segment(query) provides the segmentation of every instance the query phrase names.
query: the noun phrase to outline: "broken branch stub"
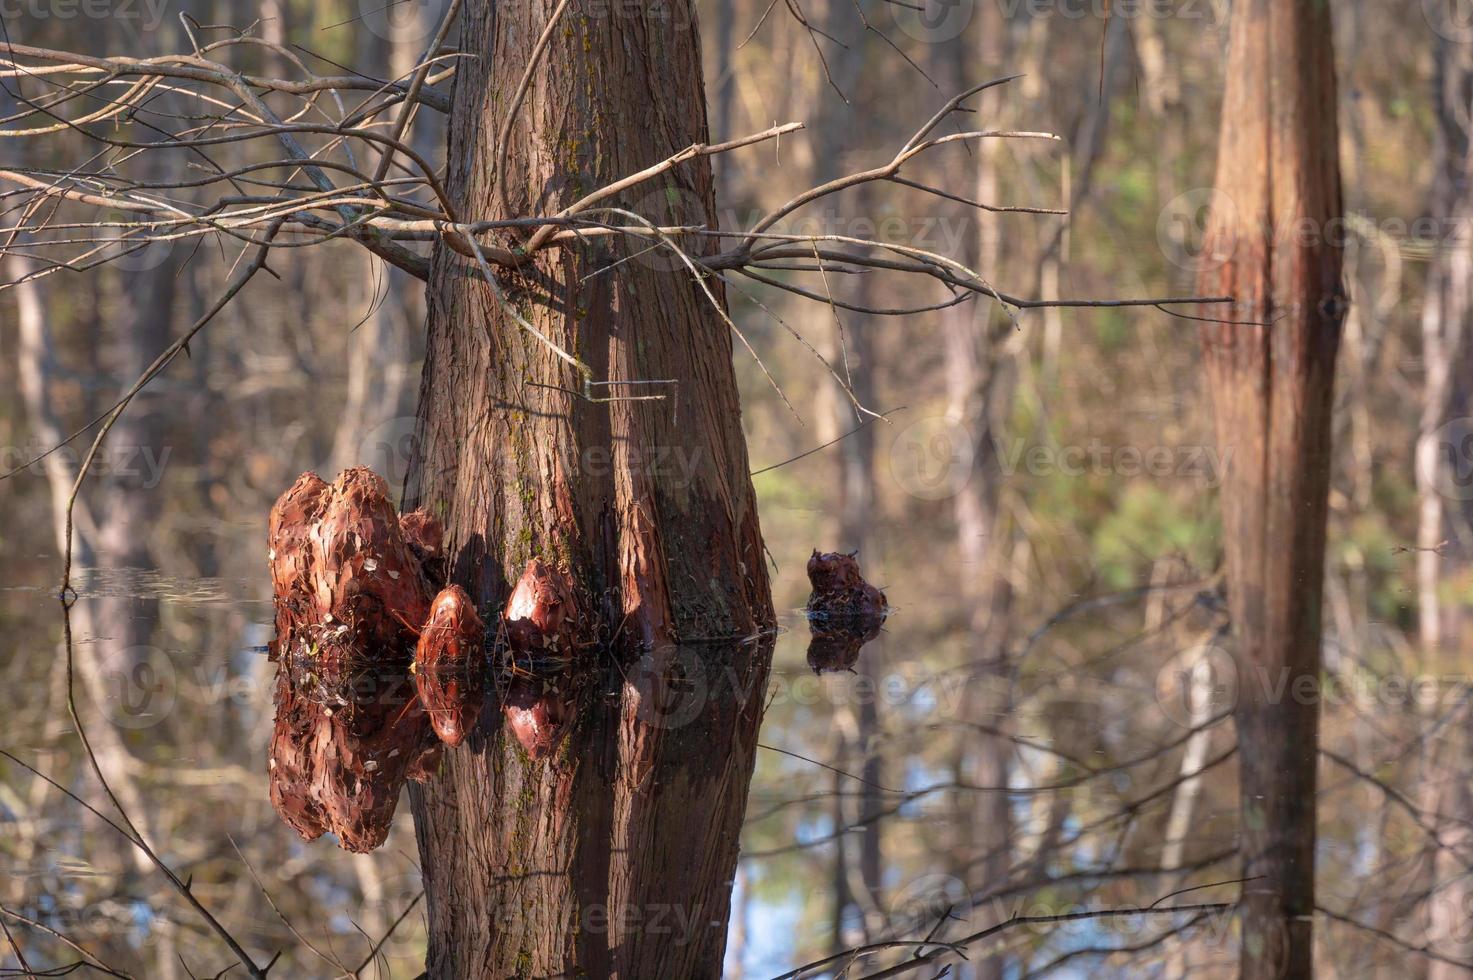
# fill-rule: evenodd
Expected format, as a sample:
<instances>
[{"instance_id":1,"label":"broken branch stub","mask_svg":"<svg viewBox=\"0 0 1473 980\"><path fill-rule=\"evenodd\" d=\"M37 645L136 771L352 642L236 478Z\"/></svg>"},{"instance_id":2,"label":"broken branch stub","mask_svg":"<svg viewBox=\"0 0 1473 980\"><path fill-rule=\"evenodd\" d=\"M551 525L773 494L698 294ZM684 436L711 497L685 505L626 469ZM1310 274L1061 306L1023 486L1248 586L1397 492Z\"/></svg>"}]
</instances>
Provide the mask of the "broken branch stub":
<instances>
[{"instance_id":1,"label":"broken branch stub","mask_svg":"<svg viewBox=\"0 0 1473 980\"><path fill-rule=\"evenodd\" d=\"M508 600L503 618L507 643L514 659L565 661L572 658L577 649L585 618L581 612L576 584L570 573L539 558L532 558Z\"/></svg>"},{"instance_id":2,"label":"broken branch stub","mask_svg":"<svg viewBox=\"0 0 1473 980\"><path fill-rule=\"evenodd\" d=\"M855 554L821 553L815 549L806 567L812 588L806 609L811 628L811 638L807 659L814 672L849 671L857 661L861 647L877 636L889 612L885 593L863 579Z\"/></svg>"},{"instance_id":3,"label":"broken branch stub","mask_svg":"<svg viewBox=\"0 0 1473 980\"><path fill-rule=\"evenodd\" d=\"M276 633L270 649L277 666L276 713L269 760L271 800L281 817L308 841L332 831L347 851L369 851L384 841L405 779L433 743L427 718L408 680L415 640L430 608L430 590L418 559L406 541L383 480L366 467L346 470L329 486L314 474L304 474L277 502L270 517L270 559L276 609Z\"/></svg>"}]
</instances>

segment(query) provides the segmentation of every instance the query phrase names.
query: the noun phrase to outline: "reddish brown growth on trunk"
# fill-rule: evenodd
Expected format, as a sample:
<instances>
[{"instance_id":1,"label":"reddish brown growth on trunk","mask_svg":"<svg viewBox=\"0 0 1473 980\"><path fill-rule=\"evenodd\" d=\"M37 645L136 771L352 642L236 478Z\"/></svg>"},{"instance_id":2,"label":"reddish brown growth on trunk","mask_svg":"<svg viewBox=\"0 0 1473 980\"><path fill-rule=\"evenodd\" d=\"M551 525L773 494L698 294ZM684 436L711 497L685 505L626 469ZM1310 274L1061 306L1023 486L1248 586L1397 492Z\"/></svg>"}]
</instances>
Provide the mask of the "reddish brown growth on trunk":
<instances>
[{"instance_id":1,"label":"reddish brown growth on trunk","mask_svg":"<svg viewBox=\"0 0 1473 980\"><path fill-rule=\"evenodd\" d=\"M270 515L270 560L276 607L276 633L270 655L277 664L276 715L269 760L271 801L285 821L309 841L331 830L348 851L368 851L384 840L404 781L430 740L426 717L407 681L416 630L429 613L430 593L418 560L405 541L383 480L366 467L344 471L331 486L312 473L303 475L279 500Z\"/></svg>"},{"instance_id":2,"label":"reddish brown growth on trunk","mask_svg":"<svg viewBox=\"0 0 1473 980\"><path fill-rule=\"evenodd\" d=\"M877 636L888 614L888 606L884 593L862 577L855 554L821 553L814 550L806 568L813 589L807 607L812 635L808 655L808 663L817 672L849 670L857 660L861 647Z\"/></svg>"},{"instance_id":3,"label":"reddish brown growth on trunk","mask_svg":"<svg viewBox=\"0 0 1473 980\"><path fill-rule=\"evenodd\" d=\"M573 577L565 570L537 558L531 559L512 592L502 616L510 681L502 696L502 708L509 726L532 760L550 757L568 731L576 711L577 689L576 660L590 627Z\"/></svg>"},{"instance_id":4,"label":"reddish brown growth on trunk","mask_svg":"<svg viewBox=\"0 0 1473 980\"><path fill-rule=\"evenodd\" d=\"M451 585L440 592L434 601L427 621L421 631L415 654L415 684L419 699L427 712L434 731L441 741L450 746L459 746L479 716L485 693L486 660L484 652L484 626L470 598L459 586Z\"/></svg>"},{"instance_id":5,"label":"reddish brown growth on trunk","mask_svg":"<svg viewBox=\"0 0 1473 980\"><path fill-rule=\"evenodd\" d=\"M585 628L585 619L580 610L574 581L570 573L535 557L529 563L509 598L503 618L507 643L515 661L521 658L569 660L577 650L581 634Z\"/></svg>"},{"instance_id":6,"label":"reddish brown growth on trunk","mask_svg":"<svg viewBox=\"0 0 1473 980\"><path fill-rule=\"evenodd\" d=\"M575 714L575 698L569 693L556 690L549 681L533 677L515 676L503 696L503 710L508 724L522 746L533 760L541 760L551 755L566 735Z\"/></svg>"}]
</instances>

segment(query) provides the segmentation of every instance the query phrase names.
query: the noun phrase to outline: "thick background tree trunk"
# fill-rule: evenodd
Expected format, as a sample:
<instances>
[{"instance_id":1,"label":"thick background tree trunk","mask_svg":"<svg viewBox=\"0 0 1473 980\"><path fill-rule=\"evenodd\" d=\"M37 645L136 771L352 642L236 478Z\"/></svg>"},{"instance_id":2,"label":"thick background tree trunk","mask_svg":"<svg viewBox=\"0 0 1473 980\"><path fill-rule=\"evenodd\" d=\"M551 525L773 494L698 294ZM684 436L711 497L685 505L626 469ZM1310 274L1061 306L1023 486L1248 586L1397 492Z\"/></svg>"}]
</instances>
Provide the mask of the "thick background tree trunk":
<instances>
[{"instance_id":1,"label":"thick background tree trunk","mask_svg":"<svg viewBox=\"0 0 1473 980\"><path fill-rule=\"evenodd\" d=\"M1319 0L1248 0L1234 4L1214 206L1204 243L1203 294L1234 296L1239 302L1222 318L1270 325L1212 324L1204 329L1207 372L1212 385L1219 448L1233 453L1222 494L1228 581L1239 668L1240 846L1245 877L1241 966L1244 978L1311 976L1322 594L1331 445L1330 426L1333 379L1344 305L1340 249L1335 245L1341 208L1330 5Z\"/></svg>"},{"instance_id":2,"label":"thick background tree trunk","mask_svg":"<svg viewBox=\"0 0 1473 980\"><path fill-rule=\"evenodd\" d=\"M429 906L429 976L706 976L720 973L733 874L771 651L761 645L690 642L741 637L772 621L770 594L740 418L729 332L677 259L653 252L599 272L647 245L602 237L548 253L504 281L518 310L556 343L588 363L599 380L677 379L679 384L596 389L598 396L667 394L665 401L588 402L576 372L506 316L471 260L441 249L429 293L428 351L421 396L421 464L411 476L407 506L425 506L445 520L451 579L467 588L492 623L528 559L538 556L572 570L615 648L590 653L573 731L561 751L542 763L529 761L491 701L470 744L447 754L439 776L412 794ZM450 127L450 193L467 219L553 213L592 189L707 138L699 44L692 4L571 6L555 29L511 130L503 201L494 191L495 137L554 2L473 0L464 6L461 66ZM616 201L665 224L707 224L715 213L709 163L700 158ZM715 246L687 237L682 246L699 252Z\"/></svg>"}]
</instances>

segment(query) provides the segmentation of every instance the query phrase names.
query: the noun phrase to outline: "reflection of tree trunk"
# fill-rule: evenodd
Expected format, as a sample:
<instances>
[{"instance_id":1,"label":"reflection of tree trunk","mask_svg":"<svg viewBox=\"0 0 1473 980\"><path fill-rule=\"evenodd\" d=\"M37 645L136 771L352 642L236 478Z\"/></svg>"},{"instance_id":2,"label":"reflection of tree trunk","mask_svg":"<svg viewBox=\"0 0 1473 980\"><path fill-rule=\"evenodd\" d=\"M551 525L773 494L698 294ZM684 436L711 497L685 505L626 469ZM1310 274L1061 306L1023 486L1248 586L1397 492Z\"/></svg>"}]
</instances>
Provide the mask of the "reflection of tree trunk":
<instances>
[{"instance_id":1,"label":"reflection of tree trunk","mask_svg":"<svg viewBox=\"0 0 1473 980\"><path fill-rule=\"evenodd\" d=\"M845 699L839 730L849 736L839 745L835 765L863 778L858 786L846 780L846 791L858 790L857 807L845 808L846 796L837 796L834 811L840 826L858 822L857 848L836 847L834 877L836 915L853 903L867 941L875 929L882 900L883 820L873 818L882 808L883 763L878 747L881 720L875 698ZM813 182L834 179L844 167L844 151L863 140L854 127L868 123L856 110L866 81L861 74L867 54L873 53L868 34L862 34L854 49L830 60L828 74L852 104L840 102L822 69L814 79L815 144ZM876 427L868 424L835 446L839 470L837 550L858 552L871 578L881 571L878 541L874 532ZM874 408L876 355L875 322L860 313L817 313L829 320L833 338L828 357L861 404ZM845 0L827 0L818 13L825 31L834 36L848 35L855 22L854 8ZM873 276L842 277L830 271L826 285L837 293L842 290L854 305L870 305ZM860 421L847 393L831 385L829 407L834 435L853 429ZM883 640L864 644L854 667L859 677L877 681L884 668ZM861 186L848 197L846 215L867 216L875 214L869 186ZM833 679L835 686L847 685L847 677Z\"/></svg>"},{"instance_id":2,"label":"reflection of tree trunk","mask_svg":"<svg viewBox=\"0 0 1473 980\"><path fill-rule=\"evenodd\" d=\"M1446 660L1449 620L1440 600L1446 564L1463 553L1449 527L1460 515L1447 513L1439 482L1446 474L1440 428L1457 415L1454 365L1461 363L1473 301L1469 291L1473 273L1473 243L1468 236L1468 221L1473 218L1473 196L1469 196L1473 162L1466 125L1473 102L1473 54L1467 45L1441 38L1437 49L1434 96L1439 124L1434 149L1434 180L1429 209L1433 217L1458 232L1449 250L1435 252L1430 266L1422 319L1424 379L1422 414L1414 452L1418 499L1417 572L1418 630L1426 669L1440 675L1460 669ZM1443 955L1462 960L1473 958L1473 936L1466 919L1473 896L1465 866L1473 846L1465 815L1473 813L1473 802L1462 778L1452 774L1465 773L1471 747L1462 725L1452 725L1423 751L1423 802L1444 844L1429 854L1433 893L1428 912L1428 942ZM1429 980L1446 980L1467 974L1459 967L1434 961L1428 967Z\"/></svg>"},{"instance_id":3,"label":"reflection of tree trunk","mask_svg":"<svg viewBox=\"0 0 1473 980\"><path fill-rule=\"evenodd\" d=\"M1002 424L1011 395L1005 346L1011 330L993 322L998 312L990 302L976 301L949 308L942 314L949 419L972 438L973 472L952 501L960 573L958 578L967 650L977 651L974 659L996 664L978 669L970 678L963 707L969 720L1005 731L1011 714L1010 669L1000 661L1008 628L1011 594L1006 573L1009 533L1000 517L1001 471L996 459ZM981 855L979 888L995 888L1007 879L1011 868L1012 817L1006 792L975 793L965 831L968 866ZM962 91L979 61L985 73L994 74L1008 61L1007 26L1002 13L987 6L978 56L959 42L942 68L951 88ZM1002 253L995 219L970 209L952 215L970 229L963 261L995 280L1003 278ZM976 732L966 750L970 782L980 786L1008 785L1012 744L1002 736ZM971 145L975 200L996 204L1003 196L997 174L1000 143L984 140ZM1012 117L1012 102L994 91L976 98L977 116L1006 129ZM974 965L978 980L992 980L1005 974L1006 956L992 951Z\"/></svg>"},{"instance_id":4,"label":"reflection of tree trunk","mask_svg":"<svg viewBox=\"0 0 1473 980\"><path fill-rule=\"evenodd\" d=\"M1234 452L1222 491L1227 577L1241 675L1236 716L1240 745L1240 844L1243 884L1241 969L1244 977L1310 977L1312 968L1319 698L1288 693L1320 685L1321 615L1329 473L1332 393L1344 301L1340 252L1331 233L1341 212L1330 5L1315 0L1238 0L1233 9L1217 173L1218 196L1204 243L1204 258L1223 264L1203 269L1199 285L1206 295L1231 295L1238 301L1231 309L1204 308L1204 314L1257 324L1215 323L1203 328L1206 372L1212 388L1218 443Z\"/></svg>"},{"instance_id":5,"label":"reflection of tree trunk","mask_svg":"<svg viewBox=\"0 0 1473 980\"><path fill-rule=\"evenodd\" d=\"M589 653L571 732L556 756L531 762L492 703L468 744L446 754L437 777L411 790L429 917L428 973L435 977L585 975L614 977L707 976L720 973L738 844L770 655L765 645L674 646L683 639L748 636L774 618L742 429L729 332L691 276L667 255L628 261L590 278L644 245L602 238L547 251L504 280L511 304L553 343L587 361L595 379L626 383L591 392L598 397L662 394L667 400L595 402L580 397L584 382L567 363L517 325L469 260L441 247L429 288L428 347L419 410L422 457L409 479L408 502L443 517L450 574L487 614L501 607L529 559L541 556L570 570L616 643ZM670 3L663 18L569 16L551 32L506 147L494 140L555 3L469 0L462 9L462 60L454 93L447 184L457 206L482 218L551 213L587 192L707 139L703 85L693 3ZM713 188L707 158L698 158L623 197L622 204L657 201L663 224L706 224L714 217ZM494 192L494 157L504 150L508 184ZM626 382L676 378L676 385L632 389ZM709 243L690 239L683 246L700 253Z\"/></svg>"},{"instance_id":6,"label":"reflection of tree trunk","mask_svg":"<svg viewBox=\"0 0 1473 980\"><path fill-rule=\"evenodd\" d=\"M859 877L863 887L865 908L869 911L881 905L882 849L882 820L875 818L882 806L879 787L883 784L883 767L878 745L881 722L875 697L865 697L854 707L855 735L849 758L862 760L859 818ZM875 427L866 426L840 442L839 551L858 551L871 575L878 573L880 557L873 525L876 503L875 472ZM875 363L873 325L864 315L845 315L844 326L853 394L864 406L873 404ZM883 668L883 640L876 640L862 646L856 666L857 674L878 686ZM842 395L833 400L842 427L857 425L852 404ZM870 305L869 277L863 277L854 293L857 305Z\"/></svg>"},{"instance_id":7,"label":"reflection of tree trunk","mask_svg":"<svg viewBox=\"0 0 1473 980\"><path fill-rule=\"evenodd\" d=\"M18 308L17 357L19 385L33 434L32 442L48 448L59 444L64 435L62 426L50 409L49 380L54 368L39 280L13 287ZM116 727L105 718L98 723L95 711L87 731L95 754L117 798L141 833L148 835L151 821L131 774L132 758ZM109 650L113 648L113 628L125 637L130 627L122 599L82 599L72 611L73 634L81 641L102 637ZM76 473L67 455L53 452L42 463L49 487L58 553L65 549L65 508ZM97 659L98 642L78 642L73 651L75 669L82 683L78 707L86 720L83 692L98 707L119 696L103 675ZM90 509L79 499L74 509L74 562L82 568L95 561L94 544L100 535ZM7 258L9 281L17 281L36 268L30 260L14 253ZM150 868L142 853L133 848L127 857L140 871Z\"/></svg>"}]
</instances>

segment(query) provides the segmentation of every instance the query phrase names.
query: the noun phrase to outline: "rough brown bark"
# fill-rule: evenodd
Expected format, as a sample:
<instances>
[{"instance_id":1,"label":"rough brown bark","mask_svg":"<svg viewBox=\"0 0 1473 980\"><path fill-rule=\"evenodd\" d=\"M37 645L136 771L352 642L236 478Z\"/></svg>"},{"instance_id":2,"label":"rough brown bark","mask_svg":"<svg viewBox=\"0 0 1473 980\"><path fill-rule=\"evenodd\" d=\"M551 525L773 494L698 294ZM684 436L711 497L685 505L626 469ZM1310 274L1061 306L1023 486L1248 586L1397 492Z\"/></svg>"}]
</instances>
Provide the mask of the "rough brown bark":
<instances>
[{"instance_id":1,"label":"rough brown bark","mask_svg":"<svg viewBox=\"0 0 1473 980\"><path fill-rule=\"evenodd\" d=\"M1208 295L1232 295L1238 302L1226 319L1267 324L1217 323L1204 328L1206 370L1212 388L1219 444L1233 454L1222 495L1228 582L1240 673L1236 718L1241 749L1240 846L1244 868L1241 969L1244 978L1311 976L1321 615L1334 370L1345 300L1341 283L1341 252L1335 243L1341 207L1330 5L1317 0L1248 0L1233 7L1215 203L1206 238L1201 286Z\"/></svg>"},{"instance_id":2,"label":"rough brown bark","mask_svg":"<svg viewBox=\"0 0 1473 980\"><path fill-rule=\"evenodd\" d=\"M605 238L553 251L502 279L516 308L553 342L585 361L600 381L676 380L677 384L593 389L597 397L666 394L665 400L596 402L584 399L578 373L509 318L470 260L442 248L429 289L428 351L419 409L422 459L411 475L407 498L445 521L447 571L492 622L530 558L568 570L586 595L605 642L580 668L572 730L557 753L534 763L512 735L493 696L466 745L447 753L438 779L411 791L427 890L430 976L708 976L720 972L738 843L771 649L729 642L773 621L769 589L742 431L729 332L679 262L657 252L622 262L646 244ZM493 188L497 132L554 4L548 0L508 4L474 0L463 7L463 52L451 119L449 187L461 214L475 219L551 213L590 190L707 139L699 44L692 4L571 6L553 32L511 130L502 195ZM715 212L709 164L700 157L614 201L667 224L708 224ZM688 237L682 247L700 253L711 246Z\"/></svg>"}]
</instances>

